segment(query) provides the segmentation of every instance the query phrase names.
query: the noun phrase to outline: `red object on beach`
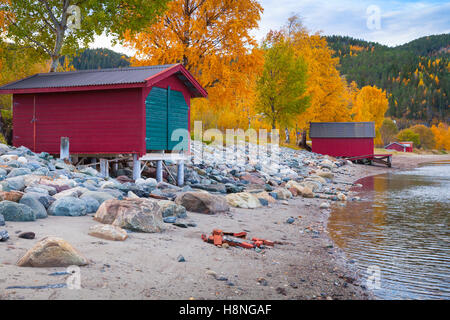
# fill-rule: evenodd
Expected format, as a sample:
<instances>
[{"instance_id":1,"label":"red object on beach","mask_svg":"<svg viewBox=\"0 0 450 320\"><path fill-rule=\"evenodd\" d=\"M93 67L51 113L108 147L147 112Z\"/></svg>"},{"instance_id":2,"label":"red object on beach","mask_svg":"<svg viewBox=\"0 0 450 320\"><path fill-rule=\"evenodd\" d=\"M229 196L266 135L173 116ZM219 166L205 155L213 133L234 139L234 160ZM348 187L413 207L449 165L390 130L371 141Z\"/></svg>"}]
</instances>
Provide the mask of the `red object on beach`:
<instances>
[{"instance_id":1,"label":"red object on beach","mask_svg":"<svg viewBox=\"0 0 450 320\"><path fill-rule=\"evenodd\" d=\"M393 142L383 147L386 149L391 150L395 150L401 152L412 152L413 150L413 142Z\"/></svg>"},{"instance_id":2,"label":"red object on beach","mask_svg":"<svg viewBox=\"0 0 450 320\"><path fill-rule=\"evenodd\" d=\"M0 87L0 94L13 94L13 145L17 147L22 145L36 152L60 153L61 137L68 137L70 142L70 155L80 155L137 154L141 156L152 150L173 150L174 144L169 139L175 127L190 130L190 104L191 98L207 96L207 92L181 64L170 65L64 72L38 74Z\"/></svg>"}]
</instances>

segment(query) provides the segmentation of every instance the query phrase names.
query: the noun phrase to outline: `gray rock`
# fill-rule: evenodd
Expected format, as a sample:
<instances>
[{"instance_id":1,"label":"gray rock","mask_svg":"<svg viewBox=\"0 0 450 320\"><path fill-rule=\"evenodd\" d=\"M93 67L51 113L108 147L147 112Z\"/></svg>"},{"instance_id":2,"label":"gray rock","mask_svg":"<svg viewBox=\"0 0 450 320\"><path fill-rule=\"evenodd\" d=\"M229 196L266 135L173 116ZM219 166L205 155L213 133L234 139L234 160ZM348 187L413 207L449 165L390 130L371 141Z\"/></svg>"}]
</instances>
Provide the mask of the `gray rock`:
<instances>
[{"instance_id":1,"label":"gray rock","mask_svg":"<svg viewBox=\"0 0 450 320\"><path fill-rule=\"evenodd\" d=\"M16 168L12 170L11 171L7 176L7 178L10 178L19 176L24 175L30 174L33 172L30 169L26 168Z\"/></svg>"},{"instance_id":2,"label":"gray rock","mask_svg":"<svg viewBox=\"0 0 450 320\"><path fill-rule=\"evenodd\" d=\"M49 195L47 195L39 193L31 192L27 192L29 193L25 193L29 196L32 196L36 198L45 208L46 209L48 209L52 203L56 201L56 199Z\"/></svg>"},{"instance_id":3,"label":"gray rock","mask_svg":"<svg viewBox=\"0 0 450 320\"><path fill-rule=\"evenodd\" d=\"M166 217L174 216L178 218L186 218L187 216L186 212L186 208L181 205L179 205L172 201L168 200L160 200L162 201L158 201L163 218Z\"/></svg>"},{"instance_id":4,"label":"gray rock","mask_svg":"<svg viewBox=\"0 0 450 320\"><path fill-rule=\"evenodd\" d=\"M3 216L4 215L0 214L0 226L4 226L5 225L5 221Z\"/></svg>"},{"instance_id":5,"label":"gray rock","mask_svg":"<svg viewBox=\"0 0 450 320\"><path fill-rule=\"evenodd\" d=\"M1 202L0 203L0 214L4 216L5 221L36 221L36 215L31 208L26 205L6 200Z\"/></svg>"},{"instance_id":6,"label":"gray rock","mask_svg":"<svg viewBox=\"0 0 450 320\"><path fill-rule=\"evenodd\" d=\"M7 231L8 230L0 230L0 242L4 242L8 240L9 239L9 235Z\"/></svg>"},{"instance_id":7,"label":"gray rock","mask_svg":"<svg viewBox=\"0 0 450 320\"><path fill-rule=\"evenodd\" d=\"M28 206L32 209L35 214L37 219L40 219L47 218L47 213L46 209L42 203L33 195L27 194L25 194L21 199L19 202L20 203Z\"/></svg>"},{"instance_id":8,"label":"gray rock","mask_svg":"<svg viewBox=\"0 0 450 320\"><path fill-rule=\"evenodd\" d=\"M33 186L28 186L30 187L26 187L24 191L26 193L32 192L37 193L48 195L49 195L49 191L47 189L39 187Z\"/></svg>"},{"instance_id":9,"label":"gray rock","mask_svg":"<svg viewBox=\"0 0 450 320\"><path fill-rule=\"evenodd\" d=\"M86 191L81 195L80 199L84 199L86 197L90 197L96 199L101 205L104 201L116 198L111 194L105 191L106 192L94 191Z\"/></svg>"},{"instance_id":10,"label":"gray rock","mask_svg":"<svg viewBox=\"0 0 450 320\"><path fill-rule=\"evenodd\" d=\"M9 191L13 190L22 191L25 187L24 177L22 176L18 176L16 177L8 178L5 180L1 182L2 188L3 186L3 191Z\"/></svg>"},{"instance_id":11,"label":"gray rock","mask_svg":"<svg viewBox=\"0 0 450 320\"><path fill-rule=\"evenodd\" d=\"M86 204L84 200L73 197L65 197L57 200L49 207L48 212L50 215L61 216L83 216L87 214Z\"/></svg>"},{"instance_id":12,"label":"gray rock","mask_svg":"<svg viewBox=\"0 0 450 320\"><path fill-rule=\"evenodd\" d=\"M87 196L80 199L85 202L86 206L86 211L88 214L91 213L95 213L98 209L100 205L99 201L92 197Z\"/></svg>"}]
</instances>

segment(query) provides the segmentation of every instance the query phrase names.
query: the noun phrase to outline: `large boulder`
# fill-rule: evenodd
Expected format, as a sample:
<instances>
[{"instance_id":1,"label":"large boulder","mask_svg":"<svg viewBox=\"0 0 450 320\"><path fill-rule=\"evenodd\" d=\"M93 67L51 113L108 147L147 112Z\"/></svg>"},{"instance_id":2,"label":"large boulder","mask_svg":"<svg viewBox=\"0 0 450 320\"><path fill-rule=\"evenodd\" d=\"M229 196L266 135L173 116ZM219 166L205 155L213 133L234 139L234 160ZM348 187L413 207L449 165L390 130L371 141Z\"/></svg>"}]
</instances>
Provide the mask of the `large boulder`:
<instances>
[{"instance_id":1,"label":"large boulder","mask_svg":"<svg viewBox=\"0 0 450 320\"><path fill-rule=\"evenodd\" d=\"M88 191L88 189L81 187L76 187L66 190L62 191L53 195L54 198L59 199L65 197L78 197L84 193Z\"/></svg>"},{"instance_id":2,"label":"large boulder","mask_svg":"<svg viewBox=\"0 0 450 320\"><path fill-rule=\"evenodd\" d=\"M160 207L161 212L163 217L175 216L178 218L186 218L187 216L185 207L174 202L169 200L162 200L157 202Z\"/></svg>"},{"instance_id":3,"label":"large boulder","mask_svg":"<svg viewBox=\"0 0 450 320\"><path fill-rule=\"evenodd\" d=\"M189 192L181 193L176 197L175 202L185 207L189 211L208 214L211 214L227 212L231 209L230 208L224 196L217 195L213 195L207 192L199 191L197 192L191 191Z\"/></svg>"},{"instance_id":4,"label":"large boulder","mask_svg":"<svg viewBox=\"0 0 450 320\"><path fill-rule=\"evenodd\" d=\"M91 213L96 213L100 205L100 204L96 199L92 197L87 196L81 199L82 200L85 202L86 206L86 211L88 214Z\"/></svg>"},{"instance_id":5,"label":"large boulder","mask_svg":"<svg viewBox=\"0 0 450 320\"><path fill-rule=\"evenodd\" d=\"M295 189L299 195L301 195L306 198L310 198L314 197L314 195L310 187L306 185L302 184L299 183L293 180L292 180L288 182L285 187L289 189Z\"/></svg>"},{"instance_id":6,"label":"large boulder","mask_svg":"<svg viewBox=\"0 0 450 320\"><path fill-rule=\"evenodd\" d=\"M47 218L47 212L45 207L44 206L38 199L35 195L31 194L26 194L21 198L20 203L28 206L32 209L35 214L37 219L40 219Z\"/></svg>"},{"instance_id":7,"label":"large boulder","mask_svg":"<svg viewBox=\"0 0 450 320\"><path fill-rule=\"evenodd\" d=\"M65 197L57 200L49 207L48 212L50 215L59 216L83 216L87 214L86 204L84 200L73 197Z\"/></svg>"},{"instance_id":8,"label":"large boulder","mask_svg":"<svg viewBox=\"0 0 450 320\"><path fill-rule=\"evenodd\" d=\"M228 204L233 207L236 207L248 209L252 209L261 207L262 205L259 199L254 195L250 193L246 192L242 192L240 193L229 194L225 197L226 199Z\"/></svg>"},{"instance_id":9,"label":"large boulder","mask_svg":"<svg viewBox=\"0 0 450 320\"><path fill-rule=\"evenodd\" d=\"M4 226L5 225L5 221L3 216L4 215L0 214L0 226Z\"/></svg>"},{"instance_id":10,"label":"large boulder","mask_svg":"<svg viewBox=\"0 0 450 320\"><path fill-rule=\"evenodd\" d=\"M124 241L128 236L127 232L121 228L116 226L104 224L99 224L101 225L96 225L89 228L89 235L99 238L107 240L118 241Z\"/></svg>"},{"instance_id":11,"label":"large boulder","mask_svg":"<svg viewBox=\"0 0 450 320\"><path fill-rule=\"evenodd\" d=\"M23 192L17 191L0 191L0 201L8 200L9 201L15 202L19 202L22 197L24 194Z\"/></svg>"},{"instance_id":12,"label":"large boulder","mask_svg":"<svg viewBox=\"0 0 450 320\"><path fill-rule=\"evenodd\" d=\"M1 202L0 203L0 213L6 221L36 221L36 215L31 208L26 205L6 200Z\"/></svg>"},{"instance_id":13,"label":"large boulder","mask_svg":"<svg viewBox=\"0 0 450 320\"><path fill-rule=\"evenodd\" d=\"M104 201L114 199L114 196L111 194L107 192L93 191L87 191L83 193L80 198L83 199L87 197L90 197L95 199L100 203L98 204L102 204Z\"/></svg>"},{"instance_id":14,"label":"large boulder","mask_svg":"<svg viewBox=\"0 0 450 320\"><path fill-rule=\"evenodd\" d=\"M31 170L27 168L15 168L11 170L7 176L7 178L9 178L26 175L31 174Z\"/></svg>"},{"instance_id":15,"label":"large boulder","mask_svg":"<svg viewBox=\"0 0 450 320\"><path fill-rule=\"evenodd\" d=\"M88 264L88 260L83 256L67 242L61 238L53 237L46 237L42 239L23 256L17 263L18 266L25 267L66 267L74 265L81 266Z\"/></svg>"},{"instance_id":16,"label":"large boulder","mask_svg":"<svg viewBox=\"0 0 450 320\"><path fill-rule=\"evenodd\" d=\"M25 188L24 177L25 176L15 176L17 177L8 178L3 181L0 182L3 191L9 191L14 190L21 191Z\"/></svg>"},{"instance_id":17,"label":"large boulder","mask_svg":"<svg viewBox=\"0 0 450 320\"><path fill-rule=\"evenodd\" d=\"M143 198L136 199L114 200L116 199L107 200L101 204L94 217L94 220L106 224L111 224L115 226L134 231L150 233L161 232L165 229L161 211L158 202Z\"/></svg>"}]
</instances>

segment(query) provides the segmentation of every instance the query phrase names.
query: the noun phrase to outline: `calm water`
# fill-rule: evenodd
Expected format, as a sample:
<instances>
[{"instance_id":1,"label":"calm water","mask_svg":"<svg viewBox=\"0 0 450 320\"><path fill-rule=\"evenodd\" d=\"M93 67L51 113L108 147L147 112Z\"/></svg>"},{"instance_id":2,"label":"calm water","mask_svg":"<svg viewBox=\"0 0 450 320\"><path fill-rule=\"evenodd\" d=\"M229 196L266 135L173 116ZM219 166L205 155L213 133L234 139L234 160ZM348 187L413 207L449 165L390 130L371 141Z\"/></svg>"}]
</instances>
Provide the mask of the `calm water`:
<instances>
[{"instance_id":1,"label":"calm water","mask_svg":"<svg viewBox=\"0 0 450 320\"><path fill-rule=\"evenodd\" d=\"M383 299L450 299L450 231L448 218L450 214L450 164L432 164L409 171L379 175L362 179L358 182L364 186L359 189L362 202L349 202L346 207L335 206L329 220L328 230L335 243L345 251L349 257L354 260L364 277L368 276L367 267L376 266L381 272L379 287L372 290L376 296Z\"/></svg>"}]
</instances>

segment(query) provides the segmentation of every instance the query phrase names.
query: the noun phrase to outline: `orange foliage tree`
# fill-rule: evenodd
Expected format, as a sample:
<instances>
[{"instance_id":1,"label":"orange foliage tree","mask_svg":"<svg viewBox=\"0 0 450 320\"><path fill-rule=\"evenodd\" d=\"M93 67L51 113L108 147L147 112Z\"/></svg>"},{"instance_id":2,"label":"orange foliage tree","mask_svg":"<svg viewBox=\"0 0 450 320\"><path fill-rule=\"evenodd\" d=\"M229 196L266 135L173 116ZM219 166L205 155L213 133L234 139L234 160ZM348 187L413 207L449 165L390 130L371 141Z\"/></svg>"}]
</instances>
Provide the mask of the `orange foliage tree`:
<instances>
[{"instance_id":1,"label":"orange foliage tree","mask_svg":"<svg viewBox=\"0 0 450 320\"><path fill-rule=\"evenodd\" d=\"M302 128L308 128L309 122L328 122L351 121L350 114L350 91L345 80L341 77L337 68L339 63L339 59L332 56L333 52L328 46L326 39L318 33L312 34L304 27L296 15L288 19L288 24L283 28L282 33L285 37L289 39L297 55L302 57L308 65L308 75L306 95L310 96L310 100L311 106L302 114L297 117L297 123Z\"/></svg>"},{"instance_id":2,"label":"orange foliage tree","mask_svg":"<svg viewBox=\"0 0 450 320\"><path fill-rule=\"evenodd\" d=\"M377 145L382 145L382 141L380 131L381 126L382 126L385 114L388 108L389 103L385 91L374 86L365 86L360 90L356 96L353 106L352 111L353 121L374 121L375 123L376 134L375 143Z\"/></svg>"},{"instance_id":3,"label":"orange foliage tree","mask_svg":"<svg viewBox=\"0 0 450 320\"><path fill-rule=\"evenodd\" d=\"M450 150L450 126L447 125L443 123L439 123L439 125L438 126L432 125L431 129L434 135L435 143L435 148L439 150Z\"/></svg>"},{"instance_id":4,"label":"orange foliage tree","mask_svg":"<svg viewBox=\"0 0 450 320\"><path fill-rule=\"evenodd\" d=\"M256 48L257 43L250 33L252 29L257 28L263 9L257 0L174 0L168 5L168 9L164 16L157 23L150 25L142 32L134 36L129 33L124 34L124 44L136 51L136 55L131 61L132 65L137 66L153 64L163 64L182 63L199 81L209 94L209 99L193 100L192 120L200 119L206 122L206 126L228 126L235 127L241 125L248 120L250 109L253 104L255 77L263 62L262 52Z\"/></svg>"}]
</instances>

